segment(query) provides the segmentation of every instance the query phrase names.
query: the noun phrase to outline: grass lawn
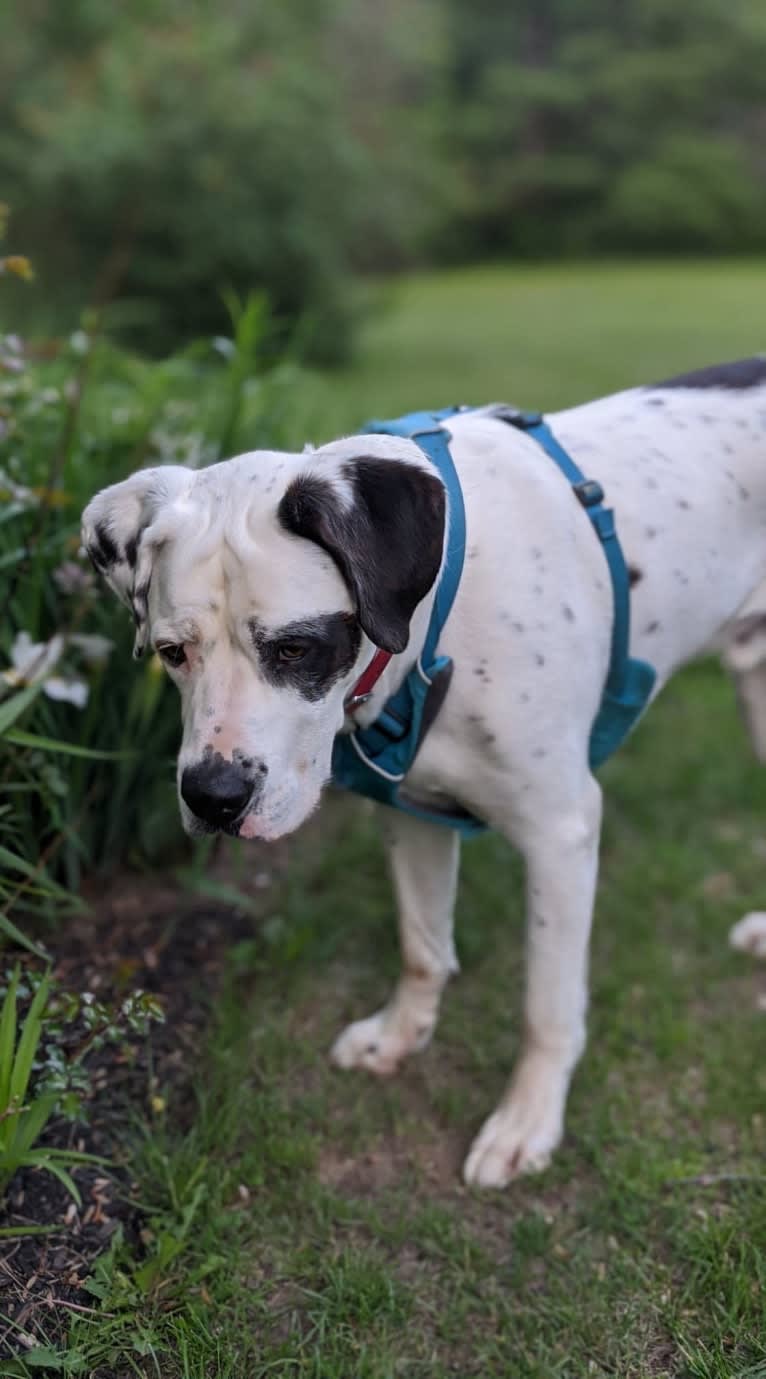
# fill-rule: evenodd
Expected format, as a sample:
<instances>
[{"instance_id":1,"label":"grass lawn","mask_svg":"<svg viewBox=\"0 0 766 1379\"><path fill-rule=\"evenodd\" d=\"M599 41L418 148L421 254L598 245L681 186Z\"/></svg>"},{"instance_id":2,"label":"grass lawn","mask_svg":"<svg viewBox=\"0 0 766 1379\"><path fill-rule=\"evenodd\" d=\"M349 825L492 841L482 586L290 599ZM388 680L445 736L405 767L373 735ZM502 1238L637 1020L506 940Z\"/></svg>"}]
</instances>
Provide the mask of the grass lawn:
<instances>
[{"instance_id":1,"label":"grass lawn","mask_svg":"<svg viewBox=\"0 0 766 1379\"><path fill-rule=\"evenodd\" d=\"M269 904L268 921L232 950L228 982L200 1062L194 1115L161 1112L136 1165L157 1238L169 1241L156 1279L136 1276L119 1247L100 1265L92 1287L108 1315L76 1317L57 1373L173 1379L381 1379L458 1376L486 1379L646 1379L751 1379L766 1375L766 1080L762 971L727 948L727 928L743 911L766 903L765 781L741 735L731 688L716 666L705 664L680 677L602 776L606 799L603 859L594 938L589 1049L574 1081L565 1142L550 1170L496 1195L467 1191L458 1179L461 1157L506 1080L519 1039L523 923L520 866L504 842L489 836L464 847L457 940L464 972L447 993L442 1022L433 1046L387 1083L329 1069L325 1050L345 1020L370 1012L386 993L397 967L391 898L372 824L360 808L338 807L300 844ZM758 265L675 265L476 271L411 278L391 289L389 311L370 322L360 359L346 374L311 384L317 437L375 412L390 416L412 406L507 397L529 406L554 406L695 365L752 352L765 343L766 287Z\"/></svg>"},{"instance_id":2,"label":"grass lawn","mask_svg":"<svg viewBox=\"0 0 766 1379\"><path fill-rule=\"evenodd\" d=\"M313 424L318 439L328 438L370 416L391 416L411 409L463 402L512 401L523 407L549 409L570 405L598 394L666 377L683 370L766 350L766 264L757 261L730 263L715 261L502 268L486 267L407 276L380 290L385 311L371 321L354 364L345 372L318 380L313 395Z\"/></svg>"}]
</instances>

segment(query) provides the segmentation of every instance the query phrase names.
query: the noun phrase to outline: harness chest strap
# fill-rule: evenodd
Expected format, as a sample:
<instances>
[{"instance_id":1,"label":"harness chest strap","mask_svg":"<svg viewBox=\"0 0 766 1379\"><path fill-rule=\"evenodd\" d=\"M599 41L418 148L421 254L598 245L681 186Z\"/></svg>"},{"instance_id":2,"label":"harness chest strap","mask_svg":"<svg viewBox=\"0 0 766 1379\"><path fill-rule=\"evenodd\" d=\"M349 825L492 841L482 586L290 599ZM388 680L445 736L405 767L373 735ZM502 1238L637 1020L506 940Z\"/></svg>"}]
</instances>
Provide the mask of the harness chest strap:
<instances>
[{"instance_id":1,"label":"harness chest strap","mask_svg":"<svg viewBox=\"0 0 766 1379\"><path fill-rule=\"evenodd\" d=\"M439 472L448 494L448 529L445 556L422 654L400 688L387 700L374 724L337 736L333 754L333 779L336 784L432 822L447 824L467 835L481 831L487 826L463 810L444 812L419 807L402 796L399 788L415 759L419 747L446 694L452 671L450 658L436 656L437 644L459 585L465 554L465 517L462 491L449 449L450 434L441 424L455 414L475 409L454 407L435 412L414 413L392 421L368 423L363 432L394 435L414 440ZM584 508L604 549L613 589L614 614L609 671L600 707L591 731L589 746L590 767L596 768L621 744L649 700L656 675L649 663L629 657L630 598L629 579L611 510L603 507L604 493L599 483L587 479L555 437L541 415L499 405L491 415L530 434L561 469ZM391 655L378 650L346 702L350 713L366 701Z\"/></svg>"}]
</instances>

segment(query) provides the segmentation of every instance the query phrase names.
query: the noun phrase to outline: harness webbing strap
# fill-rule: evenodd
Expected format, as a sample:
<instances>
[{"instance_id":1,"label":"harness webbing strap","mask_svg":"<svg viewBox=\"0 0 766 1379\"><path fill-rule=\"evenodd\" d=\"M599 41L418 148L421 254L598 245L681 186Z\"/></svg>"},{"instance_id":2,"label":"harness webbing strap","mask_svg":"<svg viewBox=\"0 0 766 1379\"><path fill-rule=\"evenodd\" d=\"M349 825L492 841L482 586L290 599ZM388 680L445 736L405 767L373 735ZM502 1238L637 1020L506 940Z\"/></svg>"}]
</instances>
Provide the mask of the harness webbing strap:
<instances>
[{"instance_id":1,"label":"harness webbing strap","mask_svg":"<svg viewBox=\"0 0 766 1379\"><path fill-rule=\"evenodd\" d=\"M605 494L597 480L588 480L556 438L540 413L520 413L517 420L506 418L535 439L554 461L570 483L576 496L584 508L601 542L611 575L615 612L613 622L610 663L606 688L615 694L622 690L628 656L630 628L630 605L629 576L617 534L613 511L603 506Z\"/></svg>"},{"instance_id":2,"label":"harness webbing strap","mask_svg":"<svg viewBox=\"0 0 766 1379\"><path fill-rule=\"evenodd\" d=\"M437 712L453 668L449 658L437 656L437 646L460 583L465 553L465 513L461 487L449 449L450 435L441 422L472 408L453 407L434 412L413 413L395 420L370 422L362 432L399 436L414 440L438 471L448 492L448 525L445 555L424 644L418 661L372 725L336 737L333 755L333 778L337 784L430 821L448 825L470 835L487 827L465 811L444 812L422 808L401 797L399 788L412 764L435 711L425 712L430 693ZM560 468L587 514L604 550L612 582L614 610L609 670L599 711L592 727L589 746L590 765L593 770L620 745L647 704L655 682L655 671L648 663L629 657L630 613L629 576L617 534L612 510L604 507L604 491L596 480L588 480L553 434L542 415L500 405L489 414L528 433Z\"/></svg>"},{"instance_id":3,"label":"harness webbing strap","mask_svg":"<svg viewBox=\"0 0 766 1379\"><path fill-rule=\"evenodd\" d=\"M373 724L335 737L332 770L334 783L400 809L461 828L465 832L478 832L486 826L467 815L442 815L418 808L402 799L398 790L416 755L429 719L425 707L430 694L444 686L453 666L449 658L436 656L437 645L459 586L465 554L465 515L462 491L449 448L450 434L440 423L464 409L453 407L432 413L417 413L391 422L373 421L361 432L396 435L414 440L441 476L447 492L447 534L444 558L426 636L417 664L386 703Z\"/></svg>"},{"instance_id":4,"label":"harness webbing strap","mask_svg":"<svg viewBox=\"0 0 766 1379\"><path fill-rule=\"evenodd\" d=\"M609 668L599 711L592 726L589 744L589 762L592 770L604 762L623 741L648 703L656 680L656 673L650 663L629 656L630 622L630 587L629 574L618 537L613 511L604 506L604 491L598 481L586 478L569 454L558 441L540 413L518 412L512 408L498 409L500 418L529 434L555 462L570 483L574 493L583 506L601 543L610 573L614 608Z\"/></svg>"}]
</instances>

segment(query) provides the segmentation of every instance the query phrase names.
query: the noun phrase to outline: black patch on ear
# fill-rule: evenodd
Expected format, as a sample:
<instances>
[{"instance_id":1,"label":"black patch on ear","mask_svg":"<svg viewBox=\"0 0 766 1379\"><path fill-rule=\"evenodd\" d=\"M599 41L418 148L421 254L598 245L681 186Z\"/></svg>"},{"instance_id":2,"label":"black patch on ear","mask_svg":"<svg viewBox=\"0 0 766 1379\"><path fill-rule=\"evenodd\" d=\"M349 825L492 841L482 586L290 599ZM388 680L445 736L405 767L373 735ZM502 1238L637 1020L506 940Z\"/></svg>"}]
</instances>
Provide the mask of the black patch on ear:
<instances>
[{"instance_id":1,"label":"black patch on ear","mask_svg":"<svg viewBox=\"0 0 766 1379\"><path fill-rule=\"evenodd\" d=\"M100 551L107 562L111 564L120 558L119 548L113 539L104 523L99 523L96 528L96 535L98 540Z\"/></svg>"},{"instance_id":2,"label":"black patch on ear","mask_svg":"<svg viewBox=\"0 0 766 1379\"><path fill-rule=\"evenodd\" d=\"M148 603L149 583L147 582L137 589L133 590L131 597L131 603L134 621L137 628L141 627L148 617Z\"/></svg>"},{"instance_id":3,"label":"black patch on ear","mask_svg":"<svg viewBox=\"0 0 766 1379\"><path fill-rule=\"evenodd\" d=\"M291 483L279 505L278 518L287 531L318 543L332 557L355 599L359 620L365 633L378 647L397 654L406 647L412 613L434 584L442 561L446 505L445 487L435 475L408 463L364 457L346 464L342 472L353 488L355 502L345 511L331 484L315 475L300 476Z\"/></svg>"},{"instance_id":4,"label":"black patch on ear","mask_svg":"<svg viewBox=\"0 0 766 1379\"><path fill-rule=\"evenodd\" d=\"M138 547L140 532L127 540L125 548L125 558L130 568L134 569L137 561Z\"/></svg>"},{"instance_id":5,"label":"black patch on ear","mask_svg":"<svg viewBox=\"0 0 766 1379\"><path fill-rule=\"evenodd\" d=\"M109 532L105 524L101 521L95 528L95 539L88 548L88 555L95 568L101 573L120 559L119 549Z\"/></svg>"},{"instance_id":6,"label":"black patch on ear","mask_svg":"<svg viewBox=\"0 0 766 1379\"><path fill-rule=\"evenodd\" d=\"M637 566L628 566L629 586L631 588L635 587L643 578L643 573Z\"/></svg>"},{"instance_id":7,"label":"black patch on ear","mask_svg":"<svg viewBox=\"0 0 766 1379\"><path fill-rule=\"evenodd\" d=\"M755 356L747 359L693 371L653 385L657 389L687 388L693 389L722 388L732 390L744 390L761 385L766 384L766 357Z\"/></svg>"}]
</instances>

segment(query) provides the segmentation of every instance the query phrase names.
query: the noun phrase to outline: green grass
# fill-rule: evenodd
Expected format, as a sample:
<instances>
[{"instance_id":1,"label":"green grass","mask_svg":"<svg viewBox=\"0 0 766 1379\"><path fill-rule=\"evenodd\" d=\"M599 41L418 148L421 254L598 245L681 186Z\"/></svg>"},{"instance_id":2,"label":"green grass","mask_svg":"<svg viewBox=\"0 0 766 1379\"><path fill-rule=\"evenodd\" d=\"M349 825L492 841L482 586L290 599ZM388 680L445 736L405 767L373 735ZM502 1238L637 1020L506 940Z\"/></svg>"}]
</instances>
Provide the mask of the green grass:
<instances>
[{"instance_id":1,"label":"green grass","mask_svg":"<svg viewBox=\"0 0 766 1379\"><path fill-rule=\"evenodd\" d=\"M715 665L705 664L680 677L602 776L606 797L603 861L594 937L589 1049L573 1084L565 1143L549 1171L498 1194L469 1193L459 1182L459 1165L472 1135L500 1093L519 1041L523 917L519 863L501 840L489 836L466 846L458 910L458 943L464 973L449 991L435 1044L388 1083L331 1071L324 1054L338 1028L383 998L397 966L391 898L372 825L358 809L296 848L263 933L231 954L230 977L202 1063L193 1124L182 1133L174 1128L174 1106L147 1134L135 1165L149 1209L153 1235L140 1265L119 1245L100 1266L92 1287L108 1315L75 1319L61 1374L161 1375L163 1379L418 1379L581 1379L592 1374L607 1379L755 1379L766 1374L766 1084L759 971L727 948L727 928L741 913L766 901L766 864L762 823L766 786L740 732L731 688ZM699 363L747 353L763 344L764 292L756 266L677 266L638 269L481 270L404 282L386 318L371 323L363 356L352 370L323 384L328 427L429 402L510 396L527 405L558 404Z\"/></svg>"},{"instance_id":2,"label":"green grass","mask_svg":"<svg viewBox=\"0 0 766 1379\"><path fill-rule=\"evenodd\" d=\"M324 439L371 416L392 416L407 410L463 402L512 401L524 407L554 408L571 405L594 395L657 379L682 370L766 350L766 277L762 261L710 261L507 268L485 267L416 275L395 281L382 292L387 312L370 324L353 365L343 373L316 381L314 410L317 435Z\"/></svg>"}]
</instances>

